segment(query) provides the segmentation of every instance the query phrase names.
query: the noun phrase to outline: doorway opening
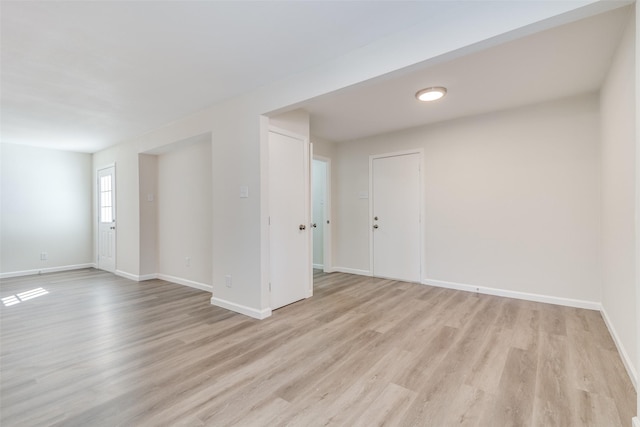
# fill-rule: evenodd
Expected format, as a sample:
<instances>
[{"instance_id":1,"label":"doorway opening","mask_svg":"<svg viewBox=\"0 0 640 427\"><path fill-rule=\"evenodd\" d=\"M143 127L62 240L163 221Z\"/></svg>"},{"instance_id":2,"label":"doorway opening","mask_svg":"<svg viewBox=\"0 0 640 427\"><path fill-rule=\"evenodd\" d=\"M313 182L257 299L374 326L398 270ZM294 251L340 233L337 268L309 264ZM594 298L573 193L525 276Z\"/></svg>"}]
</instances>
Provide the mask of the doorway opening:
<instances>
[{"instance_id":1,"label":"doorway opening","mask_svg":"<svg viewBox=\"0 0 640 427\"><path fill-rule=\"evenodd\" d=\"M331 159L321 156L314 155L312 165L312 216L313 238L313 269L328 272L332 272L331 229Z\"/></svg>"}]
</instances>

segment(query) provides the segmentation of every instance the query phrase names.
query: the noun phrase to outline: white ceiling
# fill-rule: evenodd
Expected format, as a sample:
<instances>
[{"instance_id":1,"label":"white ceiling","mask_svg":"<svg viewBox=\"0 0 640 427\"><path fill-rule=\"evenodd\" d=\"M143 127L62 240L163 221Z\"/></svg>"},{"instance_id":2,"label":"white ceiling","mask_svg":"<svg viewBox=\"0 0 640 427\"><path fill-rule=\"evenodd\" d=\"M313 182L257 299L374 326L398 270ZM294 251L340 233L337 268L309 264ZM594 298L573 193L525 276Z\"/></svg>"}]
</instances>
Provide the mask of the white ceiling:
<instances>
[{"instance_id":1,"label":"white ceiling","mask_svg":"<svg viewBox=\"0 0 640 427\"><path fill-rule=\"evenodd\" d=\"M421 25L424 17L452 13L462 2L349 1L251 2L236 1L162 2L93 2L3 1L1 19L1 141L92 153L244 92L311 68L411 26ZM319 136L339 141L598 89L631 9L624 8L445 62L423 64L300 104L311 112L313 132ZM412 97L420 87L443 84L449 88L448 96L434 105L418 105Z\"/></svg>"},{"instance_id":2,"label":"white ceiling","mask_svg":"<svg viewBox=\"0 0 640 427\"><path fill-rule=\"evenodd\" d=\"M431 2L332 2L312 1L292 2L202 1L48 2L1 1L1 70L2 142L18 143L92 152L155 128L228 98L302 71L420 22L422 17L448 11L457 6L453 3Z\"/></svg>"},{"instance_id":3,"label":"white ceiling","mask_svg":"<svg viewBox=\"0 0 640 427\"><path fill-rule=\"evenodd\" d=\"M346 141L396 130L472 115L490 112L598 90L601 86L622 33L632 13L632 9L625 7L538 33L449 61L436 64L422 64L333 93L310 100L299 105L310 113L312 134L336 142ZM446 97L434 103L422 103L415 100L417 90L432 86L445 86L448 90Z\"/></svg>"}]
</instances>

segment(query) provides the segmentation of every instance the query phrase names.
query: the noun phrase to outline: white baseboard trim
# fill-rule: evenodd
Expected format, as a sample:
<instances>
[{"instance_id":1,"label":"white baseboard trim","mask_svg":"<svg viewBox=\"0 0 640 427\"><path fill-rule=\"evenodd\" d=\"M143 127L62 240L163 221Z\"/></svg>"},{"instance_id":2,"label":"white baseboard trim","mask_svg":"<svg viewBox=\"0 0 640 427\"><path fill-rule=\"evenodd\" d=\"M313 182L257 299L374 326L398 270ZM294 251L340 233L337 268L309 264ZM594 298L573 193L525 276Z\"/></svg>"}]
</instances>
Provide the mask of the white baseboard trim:
<instances>
[{"instance_id":1,"label":"white baseboard trim","mask_svg":"<svg viewBox=\"0 0 640 427\"><path fill-rule=\"evenodd\" d=\"M162 274L156 274L156 278L178 284L198 289L209 292L213 292L212 286L210 285L186 279L168 275Z\"/></svg>"},{"instance_id":2,"label":"white baseboard trim","mask_svg":"<svg viewBox=\"0 0 640 427\"><path fill-rule=\"evenodd\" d=\"M359 275L366 276L372 276L372 273L368 270L363 270L350 268L342 267L333 267L332 272L339 272L343 273Z\"/></svg>"},{"instance_id":3,"label":"white baseboard trim","mask_svg":"<svg viewBox=\"0 0 640 427\"><path fill-rule=\"evenodd\" d=\"M638 389L638 380L636 371L635 371L633 363L625 349L625 348L618 336L614 327L604 307L602 307L601 312L602 316L610 334L611 335L625 367L633 385L637 392Z\"/></svg>"},{"instance_id":4,"label":"white baseboard trim","mask_svg":"<svg viewBox=\"0 0 640 427\"><path fill-rule=\"evenodd\" d=\"M567 306L571 307L588 309L601 311L601 304L597 302L542 295L516 291L505 290L501 289L450 282L432 279L425 279L422 284L452 289L498 296L525 300L544 303Z\"/></svg>"},{"instance_id":5,"label":"white baseboard trim","mask_svg":"<svg viewBox=\"0 0 640 427\"><path fill-rule=\"evenodd\" d=\"M132 280L137 282L140 281L140 276L120 270L115 270L114 273L116 275L127 279Z\"/></svg>"},{"instance_id":6,"label":"white baseboard trim","mask_svg":"<svg viewBox=\"0 0 640 427\"><path fill-rule=\"evenodd\" d=\"M155 273L142 275L137 275L126 272L120 270L116 270L115 274L122 277L138 282L155 279L159 279L178 284L198 289L209 292L212 292L212 286L210 285L186 279L164 274L159 273Z\"/></svg>"},{"instance_id":7,"label":"white baseboard trim","mask_svg":"<svg viewBox=\"0 0 640 427\"><path fill-rule=\"evenodd\" d=\"M633 427L640 427L640 418L636 417L635 416L632 420Z\"/></svg>"},{"instance_id":8,"label":"white baseboard trim","mask_svg":"<svg viewBox=\"0 0 640 427\"><path fill-rule=\"evenodd\" d=\"M312 265L313 269L319 269L324 270L324 265L322 264L314 264Z\"/></svg>"},{"instance_id":9,"label":"white baseboard trim","mask_svg":"<svg viewBox=\"0 0 640 427\"><path fill-rule=\"evenodd\" d=\"M67 266L50 267L28 270L0 273L0 279L33 275L50 273L82 269L95 267L95 264L91 263L85 263L87 264L65 265Z\"/></svg>"},{"instance_id":10,"label":"white baseboard trim","mask_svg":"<svg viewBox=\"0 0 640 427\"><path fill-rule=\"evenodd\" d=\"M271 316L272 312L271 308L260 310L256 309L242 305L218 298L212 296L211 300L211 304L216 306L230 310L253 318L261 320Z\"/></svg>"}]
</instances>

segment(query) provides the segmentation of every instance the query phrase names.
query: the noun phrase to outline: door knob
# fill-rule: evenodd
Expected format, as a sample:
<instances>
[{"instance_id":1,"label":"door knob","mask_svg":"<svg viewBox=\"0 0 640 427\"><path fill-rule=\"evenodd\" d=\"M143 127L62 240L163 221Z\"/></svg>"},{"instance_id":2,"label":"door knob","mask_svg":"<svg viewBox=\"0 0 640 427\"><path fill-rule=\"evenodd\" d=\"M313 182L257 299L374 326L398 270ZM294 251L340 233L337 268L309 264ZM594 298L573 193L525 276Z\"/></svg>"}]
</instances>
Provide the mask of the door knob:
<instances>
[{"instance_id":1,"label":"door knob","mask_svg":"<svg viewBox=\"0 0 640 427\"><path fill-rule=\"evenodd\" d=\"M299 226L299 230L305 230L306 228L306 226L302 224L300 225Z\"/></svg>"},{"instance_id":2,"label":"door knob","mask_svg":"<svg viewBox=\"0 0 640 427\"><path fill-rule=\"evenodd\" d=\"M378 229L380 227L376 224L374 225L373 226L374 229Z\"/></svg>"},{"instance_id":3,"label":"door knob","mask_svg":"<svg viewBox=\"0 0 640 427\"><path fill-rule=\"evenodd\" d=\"M317 224L315 223L313 223L312 226L313 228L317 228Z\"/></svg>"},{"instance_id":4,"label":"door knob","mask_svg":"<svg viewBox=\"0 0 640 427\"><path fill-rule=\"evenodd\" d=\"M378 220L378 216L375 216L374 219L375 220L377 221Z\"/></svg>"}]
</instances>

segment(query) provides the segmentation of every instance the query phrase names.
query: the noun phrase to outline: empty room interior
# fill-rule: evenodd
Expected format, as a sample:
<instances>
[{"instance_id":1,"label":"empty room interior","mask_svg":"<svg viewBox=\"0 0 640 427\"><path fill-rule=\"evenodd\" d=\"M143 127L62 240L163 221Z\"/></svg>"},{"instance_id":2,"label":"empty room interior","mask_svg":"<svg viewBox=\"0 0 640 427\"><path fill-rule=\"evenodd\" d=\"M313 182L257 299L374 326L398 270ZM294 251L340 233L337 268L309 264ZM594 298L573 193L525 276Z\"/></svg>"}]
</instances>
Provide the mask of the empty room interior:
<instances>
[{"instance_id":1,"label":"empty room interior","mask_svg":"<svg viewBox=\"0 0 640 427\"><path fill-rule=\"evenodd\" d=\"M638 103L640 99L638 9L635 1L581 0L494 2L493 1L157 1L145 2L5 1L1 2L0 235L0 424L8 426L321 426L640 426L637 389L640 363L640 167Z\"/></svg>"}]
</instances>

